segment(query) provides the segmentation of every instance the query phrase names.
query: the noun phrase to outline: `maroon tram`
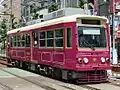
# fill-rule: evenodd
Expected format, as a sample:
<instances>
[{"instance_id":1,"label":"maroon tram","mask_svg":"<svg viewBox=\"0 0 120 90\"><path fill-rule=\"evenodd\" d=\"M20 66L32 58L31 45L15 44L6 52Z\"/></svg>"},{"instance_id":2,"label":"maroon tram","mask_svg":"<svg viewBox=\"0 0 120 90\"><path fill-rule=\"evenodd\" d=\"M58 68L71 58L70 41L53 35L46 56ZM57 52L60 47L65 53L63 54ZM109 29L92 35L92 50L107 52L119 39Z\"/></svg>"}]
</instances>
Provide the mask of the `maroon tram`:
<instances>
[{"instance_id":1,"label":"maroon tram","mask_svg":"<svg viewBox=\"0 0 120 90\"><path fill-rule=\"evenodd\" d=\"M107 75L106 70L111 69L110 64L110 39L109 24L107 23L107 19L104 17L97 16L81 15L71 15L73 16L68 16L55 19L42 22L37 24L24 27L12 30L7 32L7 54L8 62L13 64L18 67L25 68L35 71L40 71L38 72L43 73L46 75L50 75L67 80L77 80L77 81L82 83L95 82L103 82L107 80Z\"/></svg>"}]
</instances>

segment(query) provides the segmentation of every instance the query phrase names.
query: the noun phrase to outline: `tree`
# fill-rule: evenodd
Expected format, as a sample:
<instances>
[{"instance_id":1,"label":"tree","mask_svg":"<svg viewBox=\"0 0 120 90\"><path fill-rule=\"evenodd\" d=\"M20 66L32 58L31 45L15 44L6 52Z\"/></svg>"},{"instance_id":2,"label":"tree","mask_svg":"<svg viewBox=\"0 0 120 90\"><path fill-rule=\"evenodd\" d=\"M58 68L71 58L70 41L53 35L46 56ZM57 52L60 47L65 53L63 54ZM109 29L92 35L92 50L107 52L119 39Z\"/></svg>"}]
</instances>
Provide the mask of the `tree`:
<instances>
[{"instance_id":1,"label":"tree","mask_svg":"<svg viewBox=\"0 0 120 90\"><path fill-rule=\"evenodd\" d=\"M87 0L79 0L79 7L83 9L86 8L84 6L87 2Z\"/></svg>"},{"instance_id":2,"label":"tree","mask_svg":"<svg viewBox=\"0 0 120 90\"><path fill-rule=\"evenodd\" d=\"M56 3L52 3L48 9L49 12L52 12L58 10L58 4Z\"/></svg>"},{"instance_id":3,"label":"tree","mask_svg":"<svg viewBox=\"0 0 120 90\"><path fill-rule=\"evenodd\" d=\"M2 47L0 48L5 49L5 44L7 32L7 28L6 21L8 20L4 19L3 19L0 25L0 29L1 39L0 41L2 42Z\"/></svg>"},{"instance_id":4,"label":"tree","mask_svg":"<svg viewBox=\"0 0 120 90\"><path fill-rule=\"evenodd\" d=\"M34 19L38 19L39 18L39 14L38 13L34 13L33 18Z\"/></svg>"}]
</instances>

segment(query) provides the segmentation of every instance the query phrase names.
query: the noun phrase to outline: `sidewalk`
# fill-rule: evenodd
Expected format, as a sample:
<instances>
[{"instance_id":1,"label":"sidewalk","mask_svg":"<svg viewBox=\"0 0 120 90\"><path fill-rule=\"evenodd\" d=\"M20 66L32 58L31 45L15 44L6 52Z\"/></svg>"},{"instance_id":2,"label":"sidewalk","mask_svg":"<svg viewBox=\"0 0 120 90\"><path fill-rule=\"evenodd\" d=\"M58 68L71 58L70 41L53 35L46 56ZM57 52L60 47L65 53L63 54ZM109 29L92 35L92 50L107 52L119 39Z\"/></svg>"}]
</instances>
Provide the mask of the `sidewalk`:
<instances>
[{"instance_id":1,"label":"sidewalk","mask_svg":"<svg viewBox=\"0 0 120 90\"><path fill-rule=\"evenodd\" d=\"M112 70L107 70L107 73L110 78L113 78L120 79L120 64L116 64L118 65L112 65Z\"/></svg>"},{"instance_id":2,"label":"sidewalk","mask_svg":"<svg viewBox=\"0 0 120 90\"><path fill-rule=\"evenodd\" d=\"M0 57L6 57L6 54L0 54Z\"/></svg>"}]
</instances>

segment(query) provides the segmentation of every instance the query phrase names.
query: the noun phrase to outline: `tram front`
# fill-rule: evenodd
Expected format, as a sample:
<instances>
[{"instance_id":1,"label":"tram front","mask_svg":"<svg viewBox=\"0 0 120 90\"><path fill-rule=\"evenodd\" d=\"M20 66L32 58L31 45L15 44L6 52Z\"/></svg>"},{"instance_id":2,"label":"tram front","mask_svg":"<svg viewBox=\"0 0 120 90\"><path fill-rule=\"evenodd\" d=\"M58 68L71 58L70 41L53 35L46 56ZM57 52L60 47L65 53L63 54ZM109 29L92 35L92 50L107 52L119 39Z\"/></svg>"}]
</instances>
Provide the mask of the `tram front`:
<instances>
[{"instance_id":1,"label":"tram front","mask_svg":"<svg viewBox=\"0 0 120 90\"><path fill-rule=\"evenodd\" d=\"M106 70L110 69L110 40L109 29L107 24L107 20L106 19L101 17L82 17L77 19L77 36L78 36L77 40L77 44L78 48L76 56L77 60L76 69L81 72L83 76L80 80L88 80L93 82L93 81L97 82L96 81L100 82L102 81L106 81L107 77L107 75Z\"/></svg>"}]
</instances>

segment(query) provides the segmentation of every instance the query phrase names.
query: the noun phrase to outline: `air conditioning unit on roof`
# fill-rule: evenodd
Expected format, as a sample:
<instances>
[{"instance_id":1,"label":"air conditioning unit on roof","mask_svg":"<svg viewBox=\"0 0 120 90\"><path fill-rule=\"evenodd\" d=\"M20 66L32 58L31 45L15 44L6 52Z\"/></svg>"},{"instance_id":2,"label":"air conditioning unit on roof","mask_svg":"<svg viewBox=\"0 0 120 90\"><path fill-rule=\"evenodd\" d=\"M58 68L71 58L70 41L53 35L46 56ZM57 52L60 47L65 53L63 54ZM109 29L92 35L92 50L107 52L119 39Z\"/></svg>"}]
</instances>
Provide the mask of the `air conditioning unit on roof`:
<instances>
[{"instance_id":1,"label":"air conditioning unit on roof","mask_svg":"<svg viewBox=\"0 0 120 90\"><path fill-rule=\"evenodd\" d=\"M89 10L82 9L78 8L65 8L58 10L47 14L43 16L45 17L44 18L45 22L47 20L58 18L63 16L67 16L75 14L84 14L91 15L91 11Z\"/></svg>"}]
</instances>

